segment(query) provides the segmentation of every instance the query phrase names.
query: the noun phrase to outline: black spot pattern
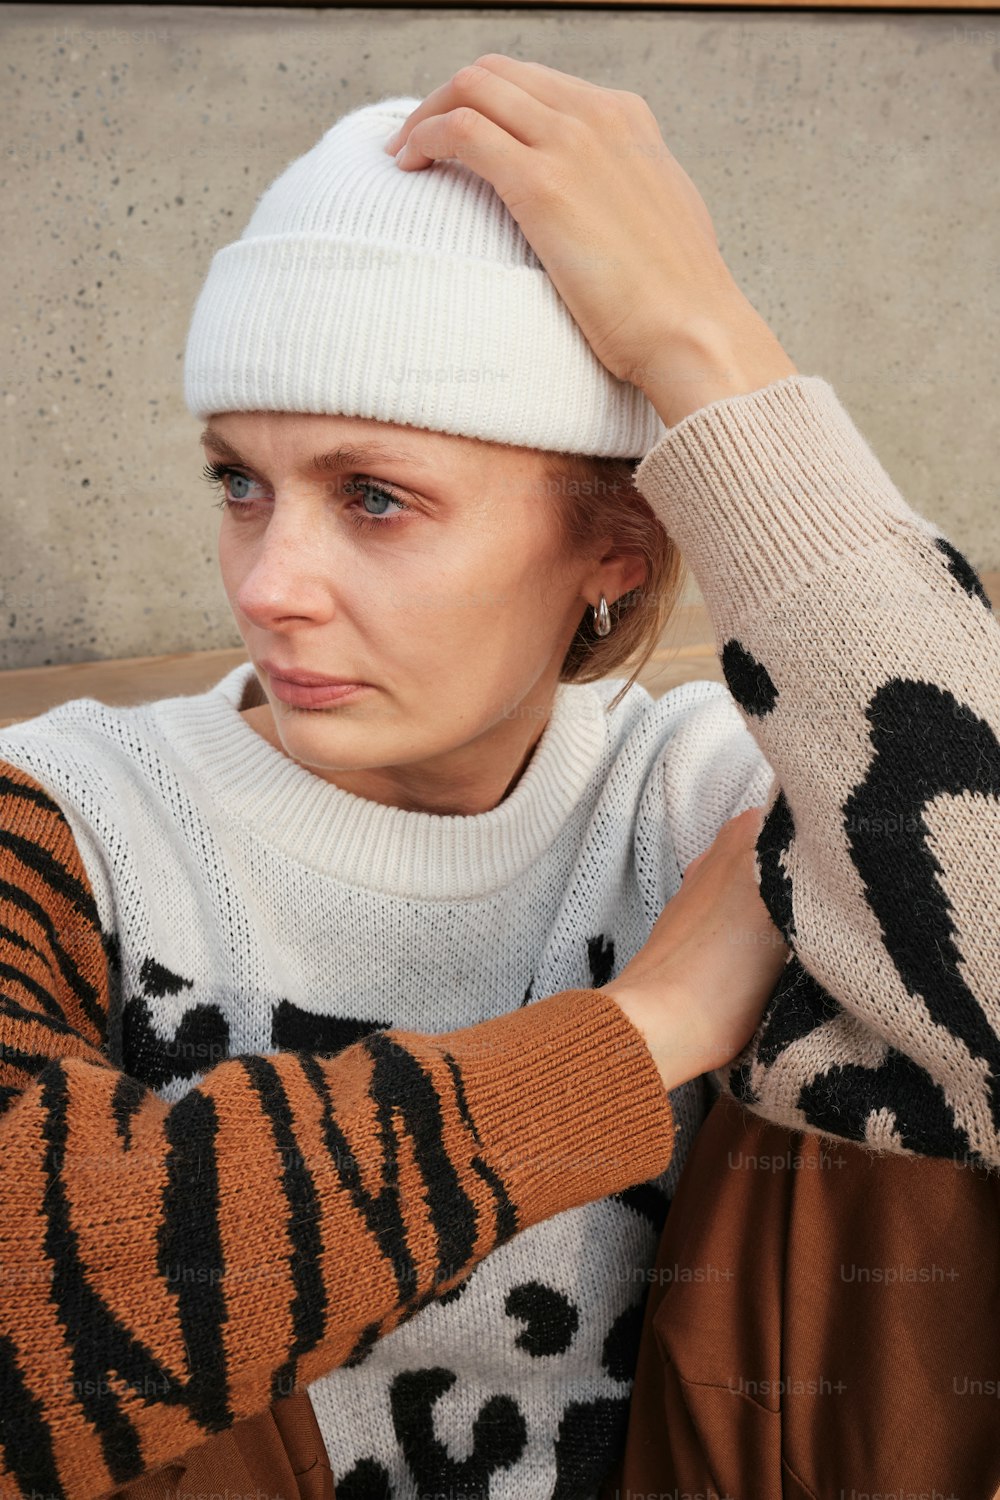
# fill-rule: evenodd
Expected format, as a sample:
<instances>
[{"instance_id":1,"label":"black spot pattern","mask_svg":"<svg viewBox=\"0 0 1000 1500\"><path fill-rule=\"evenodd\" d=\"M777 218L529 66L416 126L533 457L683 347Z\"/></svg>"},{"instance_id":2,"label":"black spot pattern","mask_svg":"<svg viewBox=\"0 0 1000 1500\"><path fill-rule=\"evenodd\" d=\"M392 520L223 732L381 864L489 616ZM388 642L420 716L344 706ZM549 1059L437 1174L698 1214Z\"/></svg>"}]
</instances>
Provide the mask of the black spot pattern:
<instances>
[{"instance_id":1,"label":"black spot pattern","mask_svg":"<svg viewBox=\"0 0 1000 1500\"><path fill-rule=\"evenodd\" d=\"M733 637L725 643L720 654L720 661L725 681L735 701L749 714L755 717L762 717L772 711L778 698L778 692L765 666L760 662Z\"/></svg>"},{"instance_id":2,"label":"black spot pattern","mask_svg":"<svg viewBox=\"0 0 1000 1500\"><path fill-rule=\"evenodd\" d=\"M846 797L843 810L847 848L864 885L867 900L882 929L885 946L909 994L920 997L934 1020L962 1041L972 1055L987 1061L989 1072L988 1091L994 1122L1000 1128L1000 1041L962 975L962 957L947 895L937 879L943 873L931 847L923 809L936 797L970 794L1000 802L1000 745L988 723L936 683L894 677L879 687L866 708L874 754L864 780ZM931 1130L933 1149L922 1148L928 1155L952 1154L953 1131ZM921 1133L914 1116L901 1129ZM910 1084L906 1093L912 1104L915 1098ZM934 1110L930 1119L939 1123L939 1110ZM879 1093L891 1107L893 1098Z\"/></svg>"},{"instance_id":3,"label":"black spot pattern","mask_svg":"<svg viewBox=\"0 0 1000 1500\"><path fill-rule=\"evenodd\" d=\"M99 931L101 941L105 954L109 971L110 986L112 991L120 985L122 970L121 948L119 935L116 931L106 932L102 927Z\"/></svg>"},{"instance_id":4,"label":"black spot pattern","mask_svg":"<svg viewBox=\"0 0 1000 1500\"><path fill-rule=\"evenodd\" d=\"M372 1032L391 1028L393 1024L390 1020L359 1019L337 1015L318 1014L304 1009L288 999L282 999L274 1006L272 1015L271 1044L275 1050L306 1051L325 1056L332 1056Z\"/></svg>"},{"instance_id":5,"label":"black spot pattern","mask_svg":"<svg viewBox=\"0 0 1000 1500\"><path fill-rule=\"evenodd\" d=\"M794 839L794 820L783 790L779 788L773 803L762 824L755 847L760 870L759 886L761 897L773 921L789 947L794 947L795 927L794 923L791 880L782 862Z\"/></svg>"},{"instance_id":6,"label":"black spot pattern","mask_svg":"<svg viewBox=\"0 0 1000 1500\"><path fill-rule=\"evenodd\" d=\"M193 989L194 981L173 972L151 957L142 964L143 994L130 997L125 1003L122 1024L123 1069L156 1089L174 1079L186 1079L209 1070L230 1055L231 1040L228 1022L221 1006L213 1001L200 1001L187 1008L172 1038L163 1039L153 1026L149 1001ZM327 1015L309 1011L284 998L272 1003L271 1046L275 1051L304 1051L320 1056L332 1056L366 1036L392 1027L392 1021Z\"/></svg>"},{"instance_id":7,"label":"black spot pattern","mask_svg":"<svg viewBox=\"0 0 1000 1500\"><path fill-rule=\"evenodd\" d=\"M517 1402L507 1394L494 1395L484 1402L473 1423L471 1451L466 1459L454 1460L434 1433L434 1405L456 1382L456 1372L440 1367L404 1371L392 1378L390 1401L395 1435L420 1494L452 1494L488 1500L490 1475L516 1464L527 1444L527 1426ZM555 1447L557 1476L552 1494L567 1500L586 1500L610 1469L622 1450L627 1430L629 1397L569 1403L561 1416ZM513 1342L534 1357L560 1354L570 1347L579 1322L577 1310L565 1295L536 1281L512 1287L505 1301L506 1314L528 1325ZM634 1380L649 1288L646 1284L642 1296L616 1317L603 1341L601 1363L610 1378L627 1385ZM386 1467L372 1457L365 1457L335 1481L339 1500L391 1500L393 1489Z\"/></svg>"},{"instance_id":8,"label":"black spot pattern","mask_svg":"<svg viewBox=\"0 0 1000 1500\"><path fill-rule=\"evenodd\" d=\"M638 1356L642 1327L648 1296L650 1283L646 1282L642 1298L627 1307L615 1320L605 1339L602 1351L602 1364L611 1378L621 1382L631 1383L634 1379Z\"/></svg>"},{"instance_id":9,"label":"black spot pattern","mask_svg":"<svg viewBox=\"0 0 1000 1500\"><path fill-rule=\"evenodd\" d=\"M335 1477L336 1500L393 1500L393 1487L388 1473L384 1466L373 1458L367 1457L357 1461L346 1475Z\"/></svg>"},{"instance_id":10,"label":"black spot pattern","mask_svg":"<svg viewBox=\"0 0 1000 1500\"><path fill-rule=\"evenodd\" d=\"M125 1159L148 1089L201 1073L226 1060L232 1099L237 1092L279 1193L280 1228L288 1246L287 1337L271 1375L270 1400L291 1393L304 1357L325 1334L333 1301L323 1274L319 1173L332 1175L372 1254L383 1256L398 1302L385 1319L357 1328L345 1366L363 1364L383 1334L436 1299L434 1290L462 1264L464 1280L438 1301L464 1296L473 1246L495 1247L518 1232L517 1212L502 1176L489 1163L469 1103L460 1060L446 1051L435 1069L391 1036L388 1021L319 1015L269 993L235 994L225 985L213 990L144 952L128 958L135 991L125 1002L117 936L103 933L111 982L103 995L60 949L58 927L36 899L34 915L50 946L32 949L36 960L62 972L79 1013L110 1017L106 1054L129 1068L112 1077L109 1119ZM220 1280L220 1269L238 1263L246 1240L225 1210L227 1157L217 1094L190 1089L165 1116L153 1271L169 1288L182 1354L180 1366L131 1330L129 1312L103 1301L74 1228L74 1210L60 1173L74 1115L73 1069L46 1067L40 1102L39 1163L45 1251L53 1268L51 1305L80 1395L81 1420L99 1443L115 1489L143 1472L143 1430L118 1389L155 1390L161 1406L181 1407L205 1439L233 1425L230 1334L240 1311ZM459 1398L458 1373L437 1365L388 1377L392 1430L420 1494L487 1495L495 1475L525 1463L528 1413L514 1393L488 1389L471 1400L460 1462L435 1437L435 1411ZM535 1269L504 1293L504 1336L525 1370L540 1364L535 1391L548 1392L554 1363L577 1344L584 1308ZM0 1370L9 1398L3 1421L7 1466L26 1492L59 1494L62 1481L46 1408L25 1382L14 1341L0 1338ZM627 1402L572 1402L559 1427L557 1493L566 1496L605 1471L624 1432ZM363 1175L338 1115L336 1088L320 1061L354 1045L371 1061L365 1088L371 1109ZM407 1188L414 1171L437 1257L416 1294L415 1248L400 1208L403 1155ZM370 1452L337 1478L338 1500L370 1496L393 1500L395 1465ZM642 1317L635 1303L605 1331L600 1360L611 1381L626 1385ZM575 975L600 987L615 970L614 938L580 934ZM39 985L39 1016L1 995L6 1019L59 1033L72 1029L53 995ZM234 1056L241 1032L228 1018L248 1006L267 1017L263 1037L289 1067L258 1051ZM477 1154L464 1157L490 1193L471 1195L446 1147L448 1121L461 1123ZM619 1199L649 1224L661 1225L669 1199L652 1184L640 1184ZM303 1157L295 1127L301 1109L315 1121L319 1151ZM97 911L87 908L89 954Z\"/></svg>"},{"instance_id":11,"label":"black spot pattern","mask_svg":"<svg viewBox=\"0 0 1000 1500\"><path fill-rule=\"evenodd\" d=\"M615 959L615 947L613 938L608 938L602 933L595 937L587 939L587 961L590 978L587 987L602 988L613 975ZM520 1006L527 1005L532 998L535 976L533 975L525 991Z\"/></svg>"},{"instance_id":12,"label":"black spot pattern","mask_svg":"<svg viewBox=\"0 0 1000 1500\"><path fill-rule=\"evenodd\" d=\"M525 1328L515 1336L514 1342L517 1347L536 1358L563 1353L569 1348L579 1324L579 1311L569 1298L557 1290L533 1280L512 1287L506 1297L504 1307L506 1314L525 1323Z\"/></svg>"},{"instance_id":13,"label":"black spot pattern","mask_svg":"<svg viewBox=\"0 0 1000 1500\"><path fill-rule=\"evenodd\" d=\"M884 945L906 989L987 1068L986 1085L994 1124L1000 1129L1000 1039L963 977L960 938L947 895L938 880L943 870L934 855L924 810L937 797L977 796L1000 802L1000 745L992 728L970 705L934 683L895 676L878 687L866 707L873 755L864 777L844 800L842 814L847 847L883 936ZM799 1104L810 1127L862 1141L873 1111L889 1111L905 1148L930 1156L968 1156L968 1137L956 1123L944 1093L924 1068L894 1048L879 1066L834 1066L802 1087ZM842 1013L843 1007L805 970L795 953L792 883L783 862L795 836L794 820L783 790L778 791L756 844L762 900L793 953L766 1007L754 1043L754 1062L769 1068L789 1045ZM778 695L768 671L738 640L730 639L721 653L725 679L734 698L745 713L759 717L774 710ZM968 559L947 539L938 537L931 545L965 594L990 609L992 605ZM730 1069L727 1086L736 1098L751 1105L761 1102L751 1083L752 1062L746 1061Z\"/></svg>"},{"instance_id":14,"label":"black spot pattern","mask_svg":"<svg viewBox=\"0 0 1000 1500\"><path fill-rule=\"evenodd\" d=\"M970 597L976 597L991 611L992 606L978 575L964 555L946 538L941 537L934 539L934 544L947 560L948 570Z\"/></svg>"},{"instance_id":15,"label":"black spot pattern","mask_svg":"<svg viewBox=\"0 0 1000 1500\"><path fill-rule=\"evenodd\" d=\"M172 1038L163 1039L153 1025L151 1002L194 989L194 981L167 968L151 956L146 956L140 968L141 994L130 996L124 1003L121 1026L122 1067L125 1072L143 1081L148 1087L160 1088L174 1078L187 1079L206 1071L228 1056L230 1039L228 1022L220 1005L214 1002L199 1002L186 1009Z\"/></svg>"},{"instance_id":16,"label":"black spot pattern","mask_svg":"<svg viewBox=\"0 0 1000 1500\"><path fill-rule=\"evenodd\" d=\"M630 1186L609 1196L641 1216L650 1224L657 1234L661 1232L665 1224L671 1201L671 1196L653 1181L649 1181Z\"/></svg>"},{"instance_id":17,"label":"black spot pattern","mask_svg":"<svg viewBox=\"0 0 1000 1500\"><path fill-rule=\"evenodd\" d=\"M527 1443L527 1425L516 1400L505 1394L494 1395L484 1402L473 1422L473 1444L467 1459L455 1460L434 1434L433 1411L437 1399L457 1381L455 1372L438 1366L429 1369L404 1371L393 1378L390 1390L390 1404L395 1435L421 1494L461 1495L466 1500L488 1500L490 1475L514 1465L521 1456Z\"/></svg>"},{"instance_id":18,"label":"black spot pattern","mask_svg":"<svg viewBox=\"0 0 1000 1500\"><path fill-rule=\"evenodd\" d=\"M115 932L106 932L101 928L99 933L107 964L108 982L108 1008L106 1032L106 1040L101 1049L114 1059L122 1057L123 986L122 979L123 968L119 935Z\"/></svg>"},{"instance_id":19,"label":"black spot pattern","mask_svg":"<svg viewBox=\"0 0 1000 1500\"><path fill-rule=\"evenodd\" d=\"M573 1402L568 1405L561 1418L556 1444L557 1476L550 1500L586 1500L600 1484L622 1450L627 1433L629 1397L601 1398L588 1402Z\"/></svg>"},{"instance_id":20,"label":"black spot pattern","mask_svg":"<svg viewBox=\"0 0 1000 1500\"><path fill-rule=\"evenodd\" d=\"M139 976L144 994L150 998L162 998L166 996L174 996L186 989L190 990L193 986L193 981L168 969L152 957L147 956L142 963Z\"/></svg>"},{"instance_id":21,"label":"black spot pattern","mask_svg":"<svg viewBox=\"0 0 1000 1500\"><path fill-rule=\"evenodd\" d=\"M124 1071L142 1079L148 1087L159 1088L175 1078L186 1079L207 1071L228 1056L230 1043L228 1022L220 1006L213 1002L195 1004L185 1011L172 1038L162 1039L152 1024L149 1004L143 995L127 999L124 1009L122 1038Z\"/></svg>"},{"instance_id":22,"label":"black spot pattern","mask_svg":"<svg viewBox=\"0 0 1000 1500\"><path fill-rule=\"evenodd\" d=\"M989 1065L988 1086L993 1119L1000 1128L1000 1041L961 974L961 954L947 896L937 880L942 870L932 851L923 809L937 796L971 794L1000 800L1000 746L990 726L969 707L933 683L894 677L877 688L866 708L874 754L865 776L843 801L843 821L848 851L864 885L867 900L882 929L884 943L908 992L924 1002L933 1017ZM892 1109L899 1135L908 1147L927 1155L963 1154L969 1149L965 1133L956 1126L942 1092L923 1068L893 1051L879 1068L835 1067L802 1088L800 1105L810 1126L863 1141L872 1109ZM755 1060L768 1067L791 1042L836 1016L843 1009L803 967L793 951L763 1015L756 1044ZM783 791L779 791L757 840L761 896L789 947L795 940L791 881L781 862L794 837L794 822ZM745 1063L730 1071L729 1090L746 1104L759 1102L750 1082L750 1065ZM945 546L951 569L969 594L978 595L975 576L961 556Z\"/></svg>"},{"instance_id":23,"label":"black spot pattern","mask_svg":"<svg viewBox=\"0 0 1000 1500\"><path fill-rule=\"evenodd\" d=\"M942 1090L920 1066L897 1050L892 1048L879 1068L844 1065L832 1067L802 1087L798 1101L812 1128L863 1142L868 1116L883 1106L895 1115L895 1130L906 1148L926 1156L940 1156L968 1160L974 1159L966 1133L956 1125Z\"/></svg>"},{"instance_id":24,"label":"black spot pattern","mask_svg":"<svg viewBox=\"0 0 1000 1500\"><path fill-rule=\"evenodd\" d=\"M769 1067L786 1047L843 1013L843 1008L802 965L794 953L788 959L764 1011L759 1029L756 1056L760 1063Z\"/></svg>"},{"instance_id":25,"label":"black spot pattern","mask_svg":"<svg viewBox=\"0 0 1000 1500\"><path fill-rule=\"evenodd\" d=\"M802 965L793 952L788 959L763 1012L755 1037L754 1059L766 1067L770 1067L788 1046L843 1013L843 1008ZM747 1060L731 1069L728 1079L729 1091L741 1102L751 1105L759 1102L759 1096L751 1084L752 1062Z\"/></svg>"},{"instance_id":26,"label":"black spot pattern","mask_svg":"<svg viewBox=\"0 0 1000 1500\"><path fill-rule=\"evenodd\" d=\"M728 1088L736 1100L750 1106L759 1102L759 1097L751 1082L751 1063L743 1062L732 1068L728 1076Z\"/></svg>"},{"instance_id":27,"label":"black spot pattern","mask_svg":"<svg viewBox=\"0 0 1000 1500\"><path fill-rule=\"evenodd\" d=\"M591 976L591 988L601 988L611 978L614 970L614 959L615 947L613 939L607 939L603 933L587 941L588 959Z\"/></svg>"}]
</instances>

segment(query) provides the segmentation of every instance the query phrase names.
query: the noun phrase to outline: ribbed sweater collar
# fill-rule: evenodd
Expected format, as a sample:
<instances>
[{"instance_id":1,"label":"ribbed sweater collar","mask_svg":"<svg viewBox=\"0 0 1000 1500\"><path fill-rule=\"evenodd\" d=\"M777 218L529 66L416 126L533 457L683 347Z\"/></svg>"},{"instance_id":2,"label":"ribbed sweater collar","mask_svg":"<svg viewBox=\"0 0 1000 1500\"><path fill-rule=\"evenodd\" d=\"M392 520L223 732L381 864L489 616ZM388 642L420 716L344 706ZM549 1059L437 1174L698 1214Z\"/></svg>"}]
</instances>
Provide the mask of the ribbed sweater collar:
<instances>
[{"instance_id":1,"label":"ribbed sweater collar","mask_svg":"<svg viewBox=\"0 0 1000 1500\"><path fill-rule=\"evenodd\" d=\"M148 706L162 733L224 818L258 835L291 859L351 884L394 896L448 900L487 896L516 880L554 843L604 757L610 739L603 699L591 684L560 684L544 731L516 787L499 806L477 816L443 815L397 809L348 793L295 762L264 740L240 715L239 706L254 670L250 662L239 664L205 693L158 700Z\"/></svg>"}]
</instances>

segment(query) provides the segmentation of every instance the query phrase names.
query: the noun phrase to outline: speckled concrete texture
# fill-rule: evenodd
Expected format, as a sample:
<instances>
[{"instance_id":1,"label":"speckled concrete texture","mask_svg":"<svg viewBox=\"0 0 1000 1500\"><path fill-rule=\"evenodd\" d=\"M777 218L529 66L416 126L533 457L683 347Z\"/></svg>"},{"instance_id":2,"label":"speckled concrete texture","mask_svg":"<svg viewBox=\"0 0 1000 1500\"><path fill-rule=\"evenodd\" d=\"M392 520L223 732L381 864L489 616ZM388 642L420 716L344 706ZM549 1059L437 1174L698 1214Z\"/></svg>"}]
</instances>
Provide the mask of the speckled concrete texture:
<instances>
[{"instance_id":1,"label":"speckled concrete texture","mask_svg":"<svg viewBox=\"0 0 1000 1500\"><path fill-rule=\"evenodd\" d=\"M1000 568L996 427L1000 362L996 157L1000 126L1000 18L986 14L502 11L0 5L6 235L0 292L4 325L4 471L0 560L0 669L241 645L217 572L215 496L202 481L198 426L184 406L180 377L188 320L213 252L239 235L264 187L347 109L390 93L425 94L482 52L500 51L643 95L710 208L729 267L801 370L829 378L910 503L938 522L978 569Z\"/></svg>"}]
</instances>

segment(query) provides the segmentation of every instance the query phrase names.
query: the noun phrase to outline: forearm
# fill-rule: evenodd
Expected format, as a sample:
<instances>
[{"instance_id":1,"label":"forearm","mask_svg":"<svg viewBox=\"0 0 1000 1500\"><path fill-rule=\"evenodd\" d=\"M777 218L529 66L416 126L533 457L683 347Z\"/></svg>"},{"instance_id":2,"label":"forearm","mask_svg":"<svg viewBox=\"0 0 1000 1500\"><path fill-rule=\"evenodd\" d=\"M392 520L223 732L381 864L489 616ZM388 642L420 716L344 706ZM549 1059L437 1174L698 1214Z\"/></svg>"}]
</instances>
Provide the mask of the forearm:
<instances>
[{"instance_id":1,"label":"forearm","mask_svg":"<svg viewBox=\"0 0 1000 1500\"><path fill-rule=\"evenodd\" d=\"M692 321L682 330L663 337L661 357L656 357L636 381L667 426L671 428L693 412L716 401L756 390L798 372L771 329L737 287L733 290L731 307L710 320Z\"/></svg>"},{"instance_id":2,"label":"forearm","mask_svg":"<svg viewBox=\"0 0 1000 1500\"><path fill-rule=\"evenodd\" d=\"M295 1052L225 1059L173 1106L118 1072L71 1056L52 1060L0 1118L0 1255L6 1272L0 1331L11 1356L0 1375L0 1453L8 1465L6 1495L89 1500L177 1456L208 1436L267 1406L280 1381L285 1394L344 1363L360 1345L382 1337L460 1281L501 1242L557 1213L621 1190L665 1169L672 1151L672 1112L642 1039L600 990L572 991L441 1036L393 1030L372 1034L330 1058ZM126 1134L121 1130L123 1096L131 1106Z\"/></svg>"}]
</instances>

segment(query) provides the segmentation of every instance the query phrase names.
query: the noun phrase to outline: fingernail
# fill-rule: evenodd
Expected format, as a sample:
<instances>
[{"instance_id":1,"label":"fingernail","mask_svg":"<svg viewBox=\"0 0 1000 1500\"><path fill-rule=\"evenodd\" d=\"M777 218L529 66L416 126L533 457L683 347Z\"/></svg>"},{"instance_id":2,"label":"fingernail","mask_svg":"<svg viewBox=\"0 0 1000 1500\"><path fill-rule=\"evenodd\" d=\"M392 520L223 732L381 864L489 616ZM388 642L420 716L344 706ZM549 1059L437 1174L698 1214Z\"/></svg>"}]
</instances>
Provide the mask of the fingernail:
<instances>
[{"instance_id":1,"label":"fingernail","mask_svg":"<svg viewBox=\"0 0 1000 1500\"><path fill-rule=\"evenodd\" d=\"M408 143L405 143L395 155L395 160L397 165L401 164L403 158L406 152Z\"/></svg>"},{"instance_id":2,"label":"fingernail","mask_svg":"<svg viewBox=\"0 0 1000 1500\"><path fill-rule=\"evenodd\" d=\"M395 131L390 137L385 144L383 149L388 154L394 154L393 146L397 139L400 131Z\"/></svg>"}]
</instances>

